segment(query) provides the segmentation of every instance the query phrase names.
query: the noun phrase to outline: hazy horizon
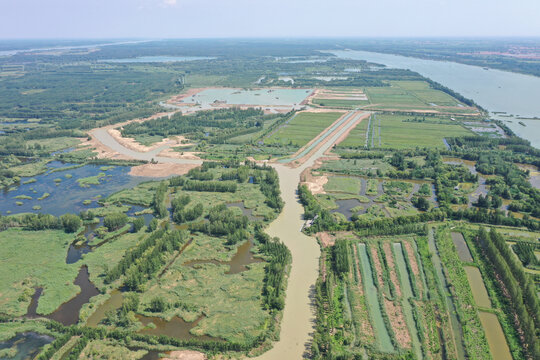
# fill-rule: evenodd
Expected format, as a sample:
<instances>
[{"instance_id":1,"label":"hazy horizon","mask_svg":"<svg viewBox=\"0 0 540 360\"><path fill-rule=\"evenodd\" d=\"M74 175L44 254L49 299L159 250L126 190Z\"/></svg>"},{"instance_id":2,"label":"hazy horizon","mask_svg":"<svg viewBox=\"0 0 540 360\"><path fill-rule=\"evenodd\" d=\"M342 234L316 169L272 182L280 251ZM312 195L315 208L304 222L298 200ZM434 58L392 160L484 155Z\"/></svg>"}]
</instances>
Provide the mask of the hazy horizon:
<instances>
[{"instance_id":1,"label":"hazy horizon","mask_svg":"<svg viewBox=\"0 0 540 360\"><path fill-rule=\"evenodd\" d=\"M377 2L342 0L320 3L306 0L261 2L245 0L231 0L226 2L213 0L95 0L91 2L60 0L41 1L35 0L22 0L15 2L1 0L2 10L0 17L0 38L12 40L27 39L120 39L133 38L157 39L280 38L358 38L363 37L404 38L427 38L442 37L461 38L540 37L540 22L536 20L540 12L540 2L536 0L522 0L518 3L498 0L480 0L473 3L466 0L417 0L410 2L395 0L381 0Z\"/></svg>"}]
</instances>

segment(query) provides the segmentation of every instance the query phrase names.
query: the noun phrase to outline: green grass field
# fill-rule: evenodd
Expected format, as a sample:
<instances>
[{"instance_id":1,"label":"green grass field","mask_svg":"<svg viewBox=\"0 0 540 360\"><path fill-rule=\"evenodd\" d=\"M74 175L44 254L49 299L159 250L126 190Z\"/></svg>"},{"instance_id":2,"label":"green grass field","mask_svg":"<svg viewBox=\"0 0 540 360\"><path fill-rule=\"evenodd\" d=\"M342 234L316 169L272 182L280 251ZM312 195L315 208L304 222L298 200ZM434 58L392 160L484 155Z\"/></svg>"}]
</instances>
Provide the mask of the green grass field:
<instances>
[{"instance_id":1,"label":"green grass field","mask_svg":"<svg viewBox=\"0 0 540 360\"><path fill-rule=\"evenodd\" d=\"M271 136L265 140L265 144L271 144L292 145L299 148L305 145L319 134L326 128L339 118L343 114L338 112L318 113L302 112L297 115L286 125L282 127Z\"/></svg>"},{"instance_id":2,"label":"green grass field","mask_svg":"<svg viewBox=\"0 0 540 360\"><path fill-rule=\"evenodd\" d=\"M332 176L328 178L328 183L324 185L325 191L334 192L341 192L353 194L358 195L360 192L361 186L361 182L359 178L349 177L344 177Z\"/></svg>"},{"instance_id":3,"label":"green grass field","mask_svg":"<svg viewBox=\"0 0 540 360\"><path fill-rule=\"evenodd\" d=\"M316 98L311 101L315 104L326 107L334 107L352 109L369 104L369 101L350 100L332 99L322 99Z\"/></svg>"},{"instance_id":4,"label":"green grass field","mask_svg":"<svg viewBox=\"0 0 540 360\"><path fill-rule=\"evenodd\" d=\"M162 316L168 318L174 315L180 315L187 321L192 321L196 319L204 312L205 317L191 332L201 335L205 334L230 340L242 341L251 336L257 336L264 330L266 322L270 321L268 313L262 308L260 297L265 263L254 263L249 266L249 270L234 274L225 274L229 269L229 265L222 264L205 263L192 267L184 265L186 261L197 259L229 260L236 251L234 247L230 250L224 246L224 239L215 238L203 235L195 236L193 242L174 262L159 280L153 280L148 284L147 289L141 296L141 309L156 296L162 296L169 303L180 303L180 307L172 307L162 314L147 314Z\"/></svg>"},{"instance_id":5,"label":"green grass field","mask_svg":"<svg viewBox=\"0 0 540 360\"><path fill-rule=\"evenodd\" d=\"M382 148L393 148L400 149L422 147L428 147L444 149L443 138L447 137L472 135L472 133L463 127L458 123L453 124L449 123L440 124L433 122L407 122L408 119L413 120L414 116L398 115L385 115L377 114L372 120L370 135L368 138L368 147L371 147L373 136L373 148L379 148L379 118L381 123L380 134ZM340 147L364 147L368 120L366 119L359 124L340 145ZM376 131L372 131L373 127Z\"/></svg>"},{"instance_id":6,"label":"green grass field","mask_svg":"<svg viewBox=\"0 0 540 360\"><path fill-rule=\"evenodd\" d=\"M365 118L350 132L346 139L339 144L338 147L350 147L363 146L366 142L366 138L368 126L370 122L370 118Z\"/></svg>"},{"instance_id":7,"label":"green grass field","mask_svg":"<svg viewBox=\"0 0 540 360\"><path fill-rule=\"evenodd\" d=\"M13 229L0 232L0 245L2 249L0 253L0 262L2 266L0 273L0 308L4 312L16 315L21 315L25 314L35 287L43 287L43 292L39 302L37 312L47 314L55 310L58 306L72 297L79 291L79 286L72 285L81 264L66 265L65 260L69 245L74 239L74 235L65 233L59 230L37 231L25 231Z\"/></svg>"},{"instance_id":8,"label":"green grass field","mask_svg":"<svg viewBox=\"0 0 540 360\"><path fill-rule=\"evenodd\" d=\"M471 112L471 108L465 107L461 108L462 105L458 100L447 94L441 91L430 88L429 83L422 81L392 81L390 87L369 87L364 89L372 105L370 109L386 109L409 110L430 110L455 113L457 114L467 112ZM450 109L443 107L456 107Z\"/></svg>"}]
</instances>

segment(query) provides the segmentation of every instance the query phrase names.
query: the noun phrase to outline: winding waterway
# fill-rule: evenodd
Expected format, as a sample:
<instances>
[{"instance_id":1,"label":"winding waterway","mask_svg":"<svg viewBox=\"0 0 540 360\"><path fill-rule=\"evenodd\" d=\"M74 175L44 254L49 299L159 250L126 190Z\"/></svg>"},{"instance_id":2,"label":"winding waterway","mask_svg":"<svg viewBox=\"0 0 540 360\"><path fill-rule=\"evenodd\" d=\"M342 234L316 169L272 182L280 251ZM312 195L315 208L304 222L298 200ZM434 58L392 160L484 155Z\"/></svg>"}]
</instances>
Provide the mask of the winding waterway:
<instances>
[{"instance_id":1,"label":"winding waterway","mask_svg":"<svg viewBox=\"0 0 540 360\"><path fill-rule=\"evenodd\" d=\"M281 164L272 164L279 176L281 193L285 204L281 214L267 227L267 233L271 236L277 236L290 249L292 256L292 264L286 292L286 303L281 324L280 340L274 344L272 349L257 358L268 360L299 359L305 357L306 352L309 348L311 335L314 331L314 310L311 296L313 295L318 274L320 249L315 239L300 232L304 223L303 216L304 210L298 199L297 189L301 173L307 168L313 166L315 160L321 157L355 122L349 122L339 130L333 131L331 135L326 136L329 140L318 149L312 153L307 161L297 168L291 168Z\"/></svg>"},{"instance_id":2,"label":"winding waterway","mask_svg":"<svg viewBox=\"0 0 540 360\"><path fill-rule=\"evenodd\" d=\"M281 360L286 359L297 359L305 357L310 347L310 340L315 327L314 318L313 295L318 274L320 249L315 239L300 232L304 224L303 215L304 211L297 194L297 189L302 171L310 167L345 133L352 127L356 125L357 121L349 121L339 128L326 129L321 136L326 140L318 149L313 148L309 150L307 159L300 167L292 168L282 164L272 164L279 176L281 193L285 204L283 209L278 218L271 223L266 231L271 237L278 236L291 252L292 258L292 266L290 271L286 293L286 301L281 324L280 340L274 344L273 348L257 359ZM165 149L168 145L147 153L143 153L128 149L119 143L104 129L95 129L92 134L102 143L117 152L135 159L146 160L154 159L154 161L168 163L202 163L198 160L178 159L156 156L161 151Z\"/></svg>"},{"instance_id":3,"label":"winding waterway","mask_svg":"<svg viewBox=\"0 0 540 360\"><path fill-rule=\"evenodd\" d=\"M417 72L424 76L432 79L472 100L492 112L492 117L502 120L519 136L530 141L533 146L540 149L540 120L517 119L517 117L532 118L536 117L540 118L540 103L537 98L540 93L540 77L532 76L492 69L486 70L482 67L467 65L451 62L428 60L402 56L362 51L343 50L345 51L323 51L334 54L338 57L359 60L364 60L375 63L383 64L389 67L409 69ZM520 120L525 126L519 124Z\"/></svg>"}]
</instances>

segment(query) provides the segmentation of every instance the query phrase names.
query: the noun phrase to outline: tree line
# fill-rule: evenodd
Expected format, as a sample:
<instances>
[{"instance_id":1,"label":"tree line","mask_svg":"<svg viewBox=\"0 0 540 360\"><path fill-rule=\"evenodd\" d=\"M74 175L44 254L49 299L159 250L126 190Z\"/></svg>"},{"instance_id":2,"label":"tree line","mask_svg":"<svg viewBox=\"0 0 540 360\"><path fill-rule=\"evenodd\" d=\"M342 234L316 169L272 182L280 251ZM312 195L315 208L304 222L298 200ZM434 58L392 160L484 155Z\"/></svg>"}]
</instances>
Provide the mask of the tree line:
<instances>
[{"instance_id":1,"label":"tree line","mask_svg":"<svg viewBox=\"0 0 540 360\"><path fill-rule=\"evenodd\" d=\"M501 292L506 299L506 308L510 310L516 315L514 319L514 324L522 340L525 352L530 355L531 358L536 359L540 358L540 342L538 338L538 329L540 329L540 304L534 283L523 270L522 266L515 258L503 237L492 228L489 233L482 227L478 232L476 239L490 263L491 267L498 276L496 276L496 282Z\"/></svg>"},{"instance_id":2,"label":"tree line","mask_svg":"<svg viewBox=\"0 0 540 360\"><path fill-rule=\"evenodd\" d=\"M262 292L263 298L263 303L266 308L272 311L279 311L283 309L285 301L285 290L286 270L291 261L291 255L289 249L277 238L270 238L260 227L256 228L255 239L261 244L260 251L269 258L265 268L265 274L263 282L263 288Z\"/></svg>"}]
</instances>

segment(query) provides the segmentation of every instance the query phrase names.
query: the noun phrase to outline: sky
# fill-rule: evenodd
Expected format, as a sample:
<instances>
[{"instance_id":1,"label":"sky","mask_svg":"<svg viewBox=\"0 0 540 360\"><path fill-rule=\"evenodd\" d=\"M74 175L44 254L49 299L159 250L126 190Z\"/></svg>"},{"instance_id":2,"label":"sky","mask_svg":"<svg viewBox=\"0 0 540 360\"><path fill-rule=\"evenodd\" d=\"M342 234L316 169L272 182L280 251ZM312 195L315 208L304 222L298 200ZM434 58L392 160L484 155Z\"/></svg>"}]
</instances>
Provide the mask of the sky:
<instances>
[{"instance_id":1,"label":"sky","mask_svg":"<svg viewBox=\"0 0 540 360\"><path fill-rule=\"evenodd\" d=\"M27 38L193 38L242 37L384 37L467 36L474 37L497 36L540 36L540 0L0 0L0 38L6 39Z\"/></svg>"}]
</instances>

